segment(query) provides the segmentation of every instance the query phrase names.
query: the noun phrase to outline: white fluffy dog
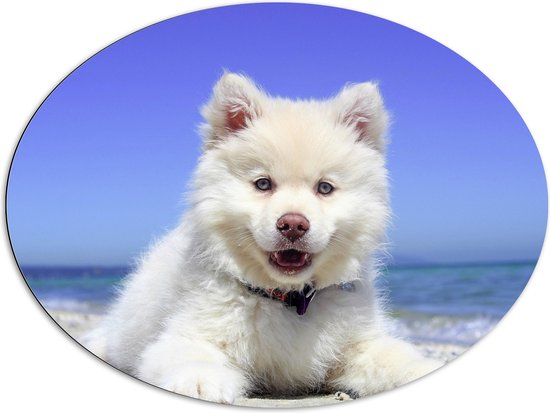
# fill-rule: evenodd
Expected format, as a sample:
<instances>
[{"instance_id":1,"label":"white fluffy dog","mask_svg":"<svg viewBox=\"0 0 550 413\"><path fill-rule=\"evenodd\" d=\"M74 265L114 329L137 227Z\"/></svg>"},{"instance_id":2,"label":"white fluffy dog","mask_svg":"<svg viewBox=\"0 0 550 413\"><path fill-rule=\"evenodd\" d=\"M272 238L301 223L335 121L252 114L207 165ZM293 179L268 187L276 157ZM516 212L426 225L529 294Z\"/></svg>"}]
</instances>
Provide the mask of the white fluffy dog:
<instances>
[{"instance_id":1,"label":"white fluffy dog","mask_svg":"<svg viewBox=\"0 0 550 413\"><path fill-rule=\"evenodd\" d=\"M389 212L384 150L387 115L376 84L364 83L345 87L335 98L323 101L298 101L269 97L244 76L227 73L216 83L211 100L203 109L204 150L195 173L189 208L179 226L152 248L135 271L125 281L121 293L101 326L87 337L84 344L109 363L149 383L184 395L224 403L234 403L237 398L253 391L292 395L318 391L340 390L364 397L411 381L437 368L440 364L422 357L411 345L391 336L373 285L377 273L373 255L382 244Z\"/></svg>"}]
</instances>

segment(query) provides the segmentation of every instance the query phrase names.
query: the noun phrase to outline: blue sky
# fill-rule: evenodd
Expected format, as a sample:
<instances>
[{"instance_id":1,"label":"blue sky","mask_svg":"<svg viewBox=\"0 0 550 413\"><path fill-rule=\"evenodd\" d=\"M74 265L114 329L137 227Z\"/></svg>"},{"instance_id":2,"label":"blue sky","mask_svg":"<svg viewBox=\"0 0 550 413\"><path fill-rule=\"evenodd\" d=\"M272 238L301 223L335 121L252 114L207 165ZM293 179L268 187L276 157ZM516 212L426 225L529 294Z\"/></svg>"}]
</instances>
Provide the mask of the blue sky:
<instances>
[{"instance_id":1,"label":"blue sky","mask_svg":"<svg viewBox=\"0 0 550 413\"><path fill-rule=\"evenodd\" d=\"M346 82L378 81L393 119L388 157L395 217L390 232L391 250L397 261L452 262L536 259L540 251L546 227L547 195L543 168L535 145L519 114L498 88L471 64L437 42L402 26L364 14L327 7L292 4L263 4L226 7L184 15L149 27L112 44L79 67L53 91L33 117L20 142L9 179L7 207L10 236L19 264L96 265L127 264L153 241L175 225L184 208L181 196L199 153L200 141L196 129L200 122L199 107L208 99L213 85L224 69L247 73L273 95L321 99L335 94Z\"/></svg>"}]
</instances>

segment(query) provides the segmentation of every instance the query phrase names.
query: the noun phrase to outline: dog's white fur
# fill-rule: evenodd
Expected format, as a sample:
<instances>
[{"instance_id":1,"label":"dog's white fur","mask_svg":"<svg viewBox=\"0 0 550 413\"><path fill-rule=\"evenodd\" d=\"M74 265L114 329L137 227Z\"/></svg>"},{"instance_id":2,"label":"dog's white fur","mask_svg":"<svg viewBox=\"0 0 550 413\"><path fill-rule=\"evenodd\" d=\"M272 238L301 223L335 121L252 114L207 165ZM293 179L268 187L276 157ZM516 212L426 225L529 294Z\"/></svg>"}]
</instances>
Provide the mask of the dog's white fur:
<instances>
[{"instance_id":1,"label":"dog's white fur","mask_svg":"<svg viewBox=\"0 0 550 413\"><path fill-rule=\"evenodd\" d=\"M437 368L440 364L422 357L410 344L392 337L373 285L377 269L372 255L381 247L389 212L384 151L387 116L377 87L373 82L347 86L335 98L324 101L295 101L270 97L244 76L227 73L216 84L211 101L203 108L204 150L197 167L188 210L179 226L152 248L134 273L125 280L124 287L102 326L87 337L83 343L109 363L145 381L185 395L228 404L250 391L295 394L321 390L341 390L364 396L407 383ZM311 227L300 242L314 256L311 265L295 275L285 275L268 262L269 252L290 246L275 227L277 219L287 213L299 213L308 218ZM246 286L298 290L311 283L319 290L304 317L280 302L251 293ZM274 183L273 191L261 192L253 184L260 177L269 177ZM320 180L330 182L337 189L325 196L315 192ZM354 291L343 290L339 284L353 282Z\"/></svg>"}]
</instances>

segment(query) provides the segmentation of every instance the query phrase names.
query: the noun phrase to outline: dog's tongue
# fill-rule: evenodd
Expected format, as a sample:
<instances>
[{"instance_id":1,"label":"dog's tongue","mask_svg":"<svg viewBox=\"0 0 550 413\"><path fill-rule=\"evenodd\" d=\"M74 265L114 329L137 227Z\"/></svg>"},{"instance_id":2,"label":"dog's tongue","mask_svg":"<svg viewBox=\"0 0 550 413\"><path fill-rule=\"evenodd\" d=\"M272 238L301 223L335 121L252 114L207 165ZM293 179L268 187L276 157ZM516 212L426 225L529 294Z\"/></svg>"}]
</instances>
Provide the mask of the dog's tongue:
<instances>
[{"instance_id":1,"label":"dog's tongue","mask_svg":"<svg viewBox=\"0 0 550 413\"><path fill-rule=\"evenodd\" d=\"M272 253L272 259L279 265L283 267L301 267L306 264L307 254L298 250L290 249L291 250L278 251Z\"/></svg>"}]
</instances>

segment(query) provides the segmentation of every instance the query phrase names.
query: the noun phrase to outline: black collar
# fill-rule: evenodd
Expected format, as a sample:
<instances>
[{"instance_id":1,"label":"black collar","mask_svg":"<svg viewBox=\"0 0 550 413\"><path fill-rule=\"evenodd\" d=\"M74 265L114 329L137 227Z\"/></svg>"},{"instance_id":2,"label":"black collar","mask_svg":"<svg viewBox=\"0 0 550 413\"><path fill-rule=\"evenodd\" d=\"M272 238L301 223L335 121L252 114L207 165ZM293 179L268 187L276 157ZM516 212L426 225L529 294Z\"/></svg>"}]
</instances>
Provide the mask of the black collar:
<instances>
[{"instance_id":1,"label":"black collar","mask_svg":"<svg viewBox=\"0 0 550 413\"><path fill-rule=\"evenodd\" d=\"M299 316L304 315L311 301L316 294L317 290L307 284L301 291L294 291L284 292L278 289L265 289L258 287L254 287L247 285L248 290L253 293L264 297L283 302L287 306L292 307L296 307L296 311Z\"/></svg>"}]
</instances>

